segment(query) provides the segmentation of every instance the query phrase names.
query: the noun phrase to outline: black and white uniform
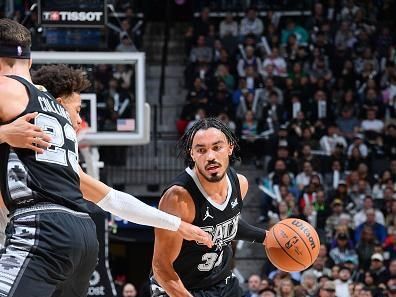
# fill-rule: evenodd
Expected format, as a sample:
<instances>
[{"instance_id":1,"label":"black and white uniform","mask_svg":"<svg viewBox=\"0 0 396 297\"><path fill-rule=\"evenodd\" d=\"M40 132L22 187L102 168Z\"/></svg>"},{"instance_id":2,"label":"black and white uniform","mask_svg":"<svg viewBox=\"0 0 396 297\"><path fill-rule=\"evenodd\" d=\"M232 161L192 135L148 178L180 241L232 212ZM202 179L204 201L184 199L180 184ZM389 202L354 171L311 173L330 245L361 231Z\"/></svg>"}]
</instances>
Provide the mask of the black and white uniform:
<instances>
[{"instance_id":1,"label":"black and white uniform","mask_svg":"<svg viewBox=\"0 0 396 297\"><path fill-rule=\"evenodd\" d=\"M173 182L170 186L176 185L185 188L191 196L194 202L196 211L194 220L192 224L197 226L211 234L215 246L211 248L193 241L183 241L180 253L174 262L173 266L187 290L191 292L194 296L232 297L241 296L238 280L232 274L232 258L233 254L231 246L231 241L235 238L238 228L238 222L242 207L242 200L239 182L237 175L231 167L227 172L228 191L225 202L221 205L212 200L205 191L195 173L192 169L186 168ZM168 296L158 284L155 279L151 276L151 289L153 297Z\"/></svg>"},{"instance_id":2,"label":"black and white uniform","mask_svg":"<svg viewBox=\"0 0 396 297\"><path fill-rule=\"evenodd\" d=\"M84 200L80 188L77 144L76 135L69 116L65 109L50 95L37 89L34 85L19 76L9 76L25 86L29 97L27 106L20 116L33 112L39 112L33 122L51 136L52 146L41 155L30 150L12 148L7 144L0 144L0 184L2 196L10 214L10 221L7 226L5 246L0 253L0 297L25 297L86 296L91 275L97 263L98 247L95 225L89 216L91 204Z\"/></svg>"}]
</instances>

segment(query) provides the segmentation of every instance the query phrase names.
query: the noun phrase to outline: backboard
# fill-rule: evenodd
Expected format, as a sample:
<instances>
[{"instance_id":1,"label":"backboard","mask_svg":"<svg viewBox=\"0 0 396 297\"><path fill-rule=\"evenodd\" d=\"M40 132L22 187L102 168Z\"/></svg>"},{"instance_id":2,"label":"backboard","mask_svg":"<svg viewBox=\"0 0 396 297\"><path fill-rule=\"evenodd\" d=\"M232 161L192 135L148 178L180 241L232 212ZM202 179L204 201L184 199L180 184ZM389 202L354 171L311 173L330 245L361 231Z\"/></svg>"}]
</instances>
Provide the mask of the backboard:
<instances>
[{"instance_id":1,"label":"backboard","mask_svg":"<svg viewBox=\"0 0 396 297\"><path fill-rule=\"evenodd\" d=\"M104 52L32 52L33 67L38 67L44 64L67 64L72 67L81 68L86 72L92 84L95 89L90 90L85 94L81 94L84 109L83 112L83 117L89 118L89 129L84 138L84 142L93 145L105 145L109 146L116 145L140 145L150 143L150 107L145 101L145 57L144 53ZM103 68L107 69L111 72L115 70L128 69L130 76L130 85L123 86L122 91L118 92L112 91L105 88L99 90L97 86L104 85L109 81L100 82L95 74ZM112 78L109 80L116 80Z\"/></svg>"}]
</instances>

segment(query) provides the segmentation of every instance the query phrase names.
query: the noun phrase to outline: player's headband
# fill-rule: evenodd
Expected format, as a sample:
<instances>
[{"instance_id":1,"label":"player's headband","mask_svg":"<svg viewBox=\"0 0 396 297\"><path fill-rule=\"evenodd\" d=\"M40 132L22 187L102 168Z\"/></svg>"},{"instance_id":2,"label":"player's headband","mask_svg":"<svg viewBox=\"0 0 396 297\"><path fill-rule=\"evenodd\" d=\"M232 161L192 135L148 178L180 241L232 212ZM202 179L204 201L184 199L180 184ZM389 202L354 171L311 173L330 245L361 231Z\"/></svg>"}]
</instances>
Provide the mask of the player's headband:
<instances>
[{"instance_id":1,"label":"player's headband","mask_svg":"<svg viewBox=\"0 0 396 297\"><path fill-rule=\"evenodd\" d=\"M14 58L17 59L30 59L30 53L31 55L30 47L25 47L18 45L12 45L0 43L0 57Z\"/></svg>"}]
</instances>

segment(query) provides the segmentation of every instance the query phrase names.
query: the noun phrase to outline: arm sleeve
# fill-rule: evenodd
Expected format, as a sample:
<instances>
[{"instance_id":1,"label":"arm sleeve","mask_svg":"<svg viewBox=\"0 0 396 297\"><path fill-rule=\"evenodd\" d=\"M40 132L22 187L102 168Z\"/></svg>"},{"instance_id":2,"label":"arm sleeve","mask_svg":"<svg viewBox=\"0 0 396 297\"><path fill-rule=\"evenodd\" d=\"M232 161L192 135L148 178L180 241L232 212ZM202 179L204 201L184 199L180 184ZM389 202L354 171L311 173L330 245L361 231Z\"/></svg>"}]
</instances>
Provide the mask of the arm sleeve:
<instances>
[{"instance_id":1,"label":"arm sleeve","mask_svg":"<svg viewBox=\"0 0 396 297\"><path fill-rule=\"evenodd\" d=\"M165 229L172 231L177 231L181 223L181 219L180 218L167 213L145 204L135 197L126 193L111 189L109 193L101 200L96 204L104 210L131 222L144 225Z\"/></svg>"},{"instance_id":2,"label":"arm sleeve","mask_svg":"<svg viewBox=\"0 0 396 297\"><path fill-rule=\"evenodd\" d=\"M266 237L266 230L253 226L248 223L242 219L240 217L238 225L238 230L235 239L240 240L248 241L251 242L264 243L264 241Z\"/></svg>"}]
</instances>

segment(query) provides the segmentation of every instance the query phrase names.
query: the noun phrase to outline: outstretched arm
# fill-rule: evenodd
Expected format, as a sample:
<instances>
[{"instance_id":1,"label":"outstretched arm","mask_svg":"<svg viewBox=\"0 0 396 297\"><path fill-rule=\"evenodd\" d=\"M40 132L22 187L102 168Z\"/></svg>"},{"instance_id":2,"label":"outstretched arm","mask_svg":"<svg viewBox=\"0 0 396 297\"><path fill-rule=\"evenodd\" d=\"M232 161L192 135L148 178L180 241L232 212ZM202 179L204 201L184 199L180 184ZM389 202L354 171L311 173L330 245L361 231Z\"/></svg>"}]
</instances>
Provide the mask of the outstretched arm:
<instances>
[{"instance_id":1,"label":"outstretched arm","mask_svg":"<svg viewBox=\"0 0 396 297\"><path fill-rule=\"evenodd\" d=\"M244 241L262 243L264 246L265 244L266 235L268 231L265 230L254 226L250 224L241 218L240 217L238 224L238 230L235 239ZM245 176L238 174L238 180L239 180L242 199L244 199L247 193L248 189L248 182Z\"/></svg>"},{"instance_id":2,"label":"outstretched arm","mask_svg":"<svg viewBox=\"0 0 396 297\"><path fill-rule=\"evenodd\" d=\"M180 252L183 242L183 238L176 233L160 229L155 229L155 236L154 251L152 265L154 277L160 285L170 297L192 297L183 284L179 276L174 269L173 264ZM195 206L189 194L182 188L177 186L173 186L165 193L160 202L159 207L162 210L181 217L184 221L191 222L194 220L195 210Z\"/></svg>"},{"instance_id":3,"label":"outstretched arm","mask_svg":"<svg viewBox=\"0 0 396 297\"><path fill-rule=\"evenodd\" d=\"M93 202L103 209L126 220L139 224L175 231L183 238L187 240L194 240L199 241L211 247L212 243L210 236L205 232L199 228L183 221L180 218L150 206L142 202L133 196L126 193L114 190L103 183L95 179L88 175L80 169L80 187L84 198Z\"/></svg>"}]
</instances>

